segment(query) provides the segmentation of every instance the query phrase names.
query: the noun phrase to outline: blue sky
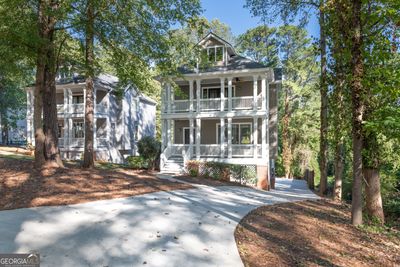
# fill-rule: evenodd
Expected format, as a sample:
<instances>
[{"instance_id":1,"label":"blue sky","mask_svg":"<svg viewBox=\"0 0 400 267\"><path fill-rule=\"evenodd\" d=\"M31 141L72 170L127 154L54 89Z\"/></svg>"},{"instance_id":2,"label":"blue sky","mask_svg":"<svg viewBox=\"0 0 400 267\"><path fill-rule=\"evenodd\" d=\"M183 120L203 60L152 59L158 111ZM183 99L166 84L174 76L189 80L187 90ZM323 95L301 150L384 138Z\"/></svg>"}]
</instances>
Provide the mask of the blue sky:
<instances>
[{"instance_id":1,"label":"blue sky","mask_svg":"<svg viewBox=\"0 0 400 267\"><path fill-rule=\"evenodd\" d=\"M203 14L206 18L210 20L214 18L218 18L221 21L227 24L231 27L233 33L236 35L244 33L246 30L254 27L260 24L260 19L252 17L249 10L243 7L246 1L244 0L201 0L202 6L204 10ZM319 29L318 22L314 15L310 20L310 21L307 27L310 36L318 37L319 33ZM279 21L278 23L272 26L279 26Z\"/></svg>"}]
</instances>

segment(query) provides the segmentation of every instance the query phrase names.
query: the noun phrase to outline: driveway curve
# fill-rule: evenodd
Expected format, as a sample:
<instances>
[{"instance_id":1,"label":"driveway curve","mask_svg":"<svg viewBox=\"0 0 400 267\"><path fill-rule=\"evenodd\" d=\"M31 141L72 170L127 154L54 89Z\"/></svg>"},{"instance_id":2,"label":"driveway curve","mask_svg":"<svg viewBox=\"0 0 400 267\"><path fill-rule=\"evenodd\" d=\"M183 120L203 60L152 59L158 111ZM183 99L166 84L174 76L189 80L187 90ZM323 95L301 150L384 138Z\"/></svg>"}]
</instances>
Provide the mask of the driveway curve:
<instances>
[{"instance_id":1,"label":"driveway curve","mask_svg":"<svg viewBox=\"0 0 400 267\"><path fill-rule=\"evenodd\" d=\"M234 230L240 220L251 210L263 205L319 198L308 189L303 181L295 180L277 179L276 189L269 192L243 187L229 186L214 187L199 185L195 189L160 192L126 198L97 201L88 203L64 206L31 208L5 211L0 211L0 253L9 253L14 252L25 253L33 251L40 253L41 266L185 266L243 266L234 239Z\"/></svg>"}]
</instances>

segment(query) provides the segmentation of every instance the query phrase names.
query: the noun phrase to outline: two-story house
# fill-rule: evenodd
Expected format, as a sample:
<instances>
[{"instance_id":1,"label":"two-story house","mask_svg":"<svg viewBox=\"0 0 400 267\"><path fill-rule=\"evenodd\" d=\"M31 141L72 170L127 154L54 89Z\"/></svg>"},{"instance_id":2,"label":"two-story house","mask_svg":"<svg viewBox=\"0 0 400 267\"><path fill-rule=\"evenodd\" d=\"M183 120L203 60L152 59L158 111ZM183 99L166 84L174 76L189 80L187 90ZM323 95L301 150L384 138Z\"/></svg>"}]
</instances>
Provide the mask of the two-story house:
<instances>
[{"instance_id":1,"label":"two-story house","mask_svg":"<svg viewBox=\"0 0 400 267\"><path fill-rule=\"evenodd\" d=\"M114 91L118 85L118 79L114 76L102 74L95 78L94 87L94 140L95 160L106 161L117 163L122 163L127 155L137 155L137 150L136 143L142 136L155 136L155 128L156 102L140 93L135 87L131 86L126 87L121 97L117 97ZM85 103L86 95L85 80L82 78L76 77L72 79L59 79L56 86L57 93L56 95L58 119L58 130L59 145L62 158L67 159L79 159L83 156L84 145L85 123ZM27 90L27 143L34 145L33 114L34 88L29 87Z\"/></svg>"},{"instance_id":2,"label":"two-story house","mask_svg":"<svg viewBox=\"0 0 400 267\"><path fill-rule=\"evenodd\" d=\"M208 67L191 69L187 68L178 69L181 75L174 77L169 77L179 88L172 85L165 81L163 85L161 120L163 137L162 144L161 169L165 171L181 171L185 160L192 159L247 165L266 166L270 173L274 171L274 165L277 155L277 97L281 79L274 70L237 54L233 46L213 33L209 33L198 44L208 56Z\"/></svg>"}]
</instances>

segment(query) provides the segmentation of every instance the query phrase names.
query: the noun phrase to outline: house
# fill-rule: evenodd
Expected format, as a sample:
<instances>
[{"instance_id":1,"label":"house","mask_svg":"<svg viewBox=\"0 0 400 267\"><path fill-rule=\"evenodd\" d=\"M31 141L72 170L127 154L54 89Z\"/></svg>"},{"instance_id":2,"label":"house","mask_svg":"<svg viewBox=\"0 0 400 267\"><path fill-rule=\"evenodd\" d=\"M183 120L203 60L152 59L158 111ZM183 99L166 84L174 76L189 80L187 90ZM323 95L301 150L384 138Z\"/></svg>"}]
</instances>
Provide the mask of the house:
<instances>
[{"instance_id":1,"label":"house","mask_svg":"<svg viewBox=\"0 0 400 267\"><path fill-rule=\"evenodd\" d=\"M193 68L183 67L179 69L180 75L169 77L163 82L161 119L162 125L162 144L161 169L165 171L182 171L183 162L190 159L202 160L254 166L259 172L262 165L265 173L273 174L277 153L277 116L278 90L281 84L279 72L237 54L233 46L215 34L210 32L198 44L208 59L208 66Z\"/></svg>"},{"instance_id":2,"label":"house","mask_svg":"<svg viewBox=\"0 0 400 267\"><path fill-rule=\"evenodd\" d=\"M26 125L25 114L24 109L20 110L8 110L6 114L7 118L3 118L0 114L0 145L15 145L17 146L26 145Z\"/></svg>"},{"instance_id":3,"label":"house","mask_svg":"<svg viewBox=\"0 0 400 267\"><path fill-rule=\"evenodd\" d=\"M131 155L137 155L136 143L142 136L155 136L155 128L156 102L140 93L135 87L131 86L126 87L123 91L122 97L118 97L114 92L118 85L118 79L114 76L102 74L95 78L94 83L94 140L95 160L106 161L117 163L123 163L125 157ZM56 96L57 106L59 147L63 159L82 159L84 149L85 115L85 100L86 92L84 79L76 76L72 79L58 79L56 87L57 92ZM33 116L34 88L27 88L27 142L34 145Z\"/></svg>"}]
</instances>

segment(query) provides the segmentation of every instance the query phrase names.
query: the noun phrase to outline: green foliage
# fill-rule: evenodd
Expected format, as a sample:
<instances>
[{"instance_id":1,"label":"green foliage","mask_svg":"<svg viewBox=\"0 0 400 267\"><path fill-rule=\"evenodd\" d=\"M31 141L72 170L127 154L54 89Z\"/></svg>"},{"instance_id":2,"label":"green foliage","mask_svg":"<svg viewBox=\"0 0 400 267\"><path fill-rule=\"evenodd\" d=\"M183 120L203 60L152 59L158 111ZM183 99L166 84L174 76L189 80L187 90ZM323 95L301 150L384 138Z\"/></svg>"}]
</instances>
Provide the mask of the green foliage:
<instances>
[{"instance_id":1,"label":"green foliage","mask_svg":"<svg viewBox=\"0 0 400 267\"><path fill-rule=\"evenodd\" d=\"M126 160L127 164L130 168L137 169L147 169L148 167L148 160L141 156L128 156Z\"/></svg>"},{"instance_id":2,"label":"green foliage","mask_svg":"<svg viewBox=\"0 0 400 267\"><path fill-rule=\"evenodd\" d=\"M144 137L138 141L137 145L138 147L138 151L141 157L148 161L148 167L154 169L155 167L156 161L160 154L161 147L161 143L153 137L149 136Z\"/></svg>"},{"instance_id":3,"label":"green foliage","mask_svg":"<svg viewBox=\"0 0 400 267\"><path fill-rule=\"evenodd\" d=\"M185 169L186 173L193 177L195 177L199 176L199 170L202 163L202 162L194 160L188 160L190 161L186 161Z\"/></svg>"}]
</instances>

